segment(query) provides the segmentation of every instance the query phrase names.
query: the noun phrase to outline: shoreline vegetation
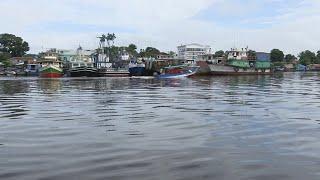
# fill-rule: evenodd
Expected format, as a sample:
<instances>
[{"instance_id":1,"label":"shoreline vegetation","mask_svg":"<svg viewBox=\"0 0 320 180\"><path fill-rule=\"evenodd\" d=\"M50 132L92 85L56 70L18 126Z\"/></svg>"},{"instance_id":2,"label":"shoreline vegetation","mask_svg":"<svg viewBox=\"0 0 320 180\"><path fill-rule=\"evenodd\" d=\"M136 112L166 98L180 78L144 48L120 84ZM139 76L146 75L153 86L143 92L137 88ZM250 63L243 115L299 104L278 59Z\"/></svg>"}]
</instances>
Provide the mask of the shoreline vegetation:
<instances>
[{"instance_id":1,"label":"shoreline vegetation","mask_svg":"<svg viewBox=\"0 0 320 180\"><path fill-rule=\"evenodd\" d=\"M29 43L23 40L23 38L11 34L5 33L0 35L0 75L5 75L7 71L14 72L20 70L22 73L15 75L24 75L25 69L21 69L19 65L26 69L27 64L37 64L37 60L41 58L41 53L37 54L28 54L29 49ZM156 59L160 56L177 57L176 52L172 51L166 52L162 52L158 49L154 47L147 47L138 51L136 44L130 44L127 46L116 46L115 43L116 36L114 33L100 36L100 48L89 51L93 54L101 52L101 47L108 57L108 61L112 62L116 64L122 63L118 60L124 55L127 56L127 60L142 58L151 58ZM268 53L270 56L271 67L273 71L295 71L316 70L320 69L320 51L314 52L307 50L301 52L296 56L292 54L284 54L284 52L278 49L272 49L270 53ZM219 50L211 54L217 58L222 58L226 57L228 51ZM257 52L253 50L248 50L248 56L255 57ZM65 59L60 58L59 61L64 61ZM147 74L152 76L152 71ZM107 46L101 46L102 43ZM20 60L24 60L24 62L18 61ZM28 61L33 59L33 62Z\"/></svg>"}]
</instances>

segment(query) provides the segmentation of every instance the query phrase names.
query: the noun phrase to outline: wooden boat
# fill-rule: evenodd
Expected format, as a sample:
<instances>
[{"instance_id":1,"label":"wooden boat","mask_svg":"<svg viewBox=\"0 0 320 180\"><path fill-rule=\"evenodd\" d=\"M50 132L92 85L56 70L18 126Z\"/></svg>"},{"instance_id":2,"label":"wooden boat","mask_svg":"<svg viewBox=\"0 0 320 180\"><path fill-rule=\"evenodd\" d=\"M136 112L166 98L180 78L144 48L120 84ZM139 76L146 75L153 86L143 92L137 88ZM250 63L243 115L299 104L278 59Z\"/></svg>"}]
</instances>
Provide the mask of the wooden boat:
<instances>
[{"instance_id":1,"label":"wooden boat","mask_svg":"<svg viewBox=\"0 0 320 180\"><path fill-rule=\"evenodd\" d=\"M47 78L59 78L63 76L62 62L58 60L58 55L55 51L54 49L41 54L42 59L39 61L40 67L39 71L40 75L40 77Z\"/></svg>"},{"instance_id":2,"label":"wooden boat","mask_svg":"<svg viewBox=\"0 0 320 180\"><path fill-rule=\"evenodd\" d=\"M155 76L158 78L162 78L164 79L171 78L181 78L190 77L196 74L199 68L198 66L180 65L178 66L172 66L166 67L162 69L160 74Z\"/></svg>"}]
</instances>

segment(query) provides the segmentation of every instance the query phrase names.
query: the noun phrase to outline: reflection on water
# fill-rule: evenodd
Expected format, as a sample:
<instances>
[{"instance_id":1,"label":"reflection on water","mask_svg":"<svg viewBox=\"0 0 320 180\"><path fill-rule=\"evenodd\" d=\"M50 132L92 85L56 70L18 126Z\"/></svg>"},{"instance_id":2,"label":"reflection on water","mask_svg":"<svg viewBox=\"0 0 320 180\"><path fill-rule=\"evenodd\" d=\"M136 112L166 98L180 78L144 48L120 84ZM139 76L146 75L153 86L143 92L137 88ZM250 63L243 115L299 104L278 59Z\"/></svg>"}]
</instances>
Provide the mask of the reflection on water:
<instances>
[{"instance_id":1,"label":"reflection on water","mask_svg":"<svg viewBox=\"0 0 320 180\"><path fill-rule=\"evenodd\" d=\"M274 179L319 179L320 125L319 110L320 104L319 73L285 73L272 76L204 77L185 79L160 80L151 78L80 78L70 79L4 78L0 79L0 179Z\"/></svg>"}]
</instances>

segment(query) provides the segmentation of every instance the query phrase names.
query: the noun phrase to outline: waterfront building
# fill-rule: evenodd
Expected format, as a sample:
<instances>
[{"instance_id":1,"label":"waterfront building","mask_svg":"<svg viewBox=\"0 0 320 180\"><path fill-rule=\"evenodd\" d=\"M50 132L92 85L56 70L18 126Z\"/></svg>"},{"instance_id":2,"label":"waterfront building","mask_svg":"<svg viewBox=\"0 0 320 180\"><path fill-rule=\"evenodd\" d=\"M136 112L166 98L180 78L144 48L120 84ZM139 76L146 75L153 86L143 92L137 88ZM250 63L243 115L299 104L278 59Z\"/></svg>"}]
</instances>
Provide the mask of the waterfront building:
<instances>
[{"instance_id":1,"label":"waterfront building","mask_svg":"<svg viewBox=\"0 0 320 180\"><path fill-rule=\"evenodd\" d=\"M76 51L72 50L68 50L61 49L57 50L58 55L60 60L64 63L66 63L70 62L73 57L76 56Z\"/></svg>"},{"instance_id":2,"label":"waterfront building","mask_svg":"<svg viewBox=\"0 0 320 180\"><path fill-rule=\"evenodd\" d=\"M130 59L130 54L124 49L122 49L119 54L120 58L120 60L125 61L129 61Z\"/></svg>"},{"instance_id":3,"label":"waterfront building","mask_svg":"<svg viewBox=\"0 0 320 180\"><path fill-rule=\"evenodd\" d=\"M58 54L60 60L64 63L69 63L76 55L77 57L77 51L75 50L57 49L59 50L56 50ZM93 50L82 50L82 52L83 56L90 57L96 52Z\"/></svg>"},{"instance_id":4,"label":"waterfront building","mask_svg":"<svg viewBox=\"0 0 320 180\"><path fill-rule=\"evenodd\" d=\"M270 53L262 52L258 52L254 53L256 54L256 59L257 61L261 61L270 62L271 61L271 57Z\"/></svg>"},{"instance_id":5,"label":"waterfront building","mask_svg":"<svg viewBox=\"0 0 320 180\"><path fill-rule=\"evenodd\" d=\"M195 63L195 62L199 55L209 54L211 53L211 49L210 46L206 45L196 44L198 43L191 43L193 44L189 44L178 46L178 58L181 59L185 59L187 63L191 63L191 64Z\"/></svg>"}]
</instances>

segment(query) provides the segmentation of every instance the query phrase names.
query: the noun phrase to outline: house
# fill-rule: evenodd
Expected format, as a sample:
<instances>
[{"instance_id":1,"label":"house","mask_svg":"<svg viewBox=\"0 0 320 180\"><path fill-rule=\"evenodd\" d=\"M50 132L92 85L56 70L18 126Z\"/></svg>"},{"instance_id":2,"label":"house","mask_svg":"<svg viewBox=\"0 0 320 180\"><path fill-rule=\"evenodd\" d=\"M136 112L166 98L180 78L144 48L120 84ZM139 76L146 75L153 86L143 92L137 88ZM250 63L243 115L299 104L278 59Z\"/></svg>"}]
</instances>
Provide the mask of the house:
<instances>
[{"instance_id":1,"label":"house","mask_svg":"<svg viewBox=\"0 0 320 180\"><path fill-rule=\"evenodd\" d=\"M185 59L187 63L189 63L194 64L197 59L199 55L211 54L211 47L207 45L203 45L195 43L191 43L193 44L188 44L179 46L177 47L178 49L178 59Z\"/></svg>"}]
</instances>

